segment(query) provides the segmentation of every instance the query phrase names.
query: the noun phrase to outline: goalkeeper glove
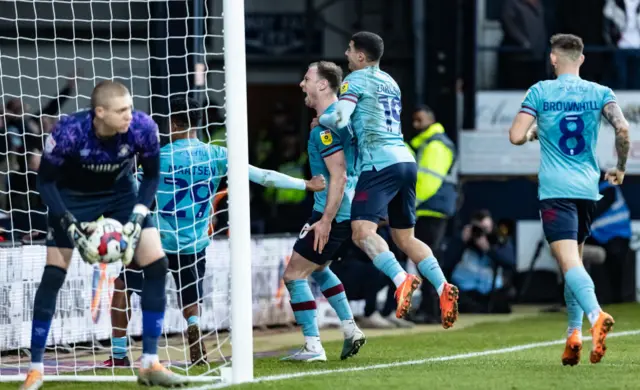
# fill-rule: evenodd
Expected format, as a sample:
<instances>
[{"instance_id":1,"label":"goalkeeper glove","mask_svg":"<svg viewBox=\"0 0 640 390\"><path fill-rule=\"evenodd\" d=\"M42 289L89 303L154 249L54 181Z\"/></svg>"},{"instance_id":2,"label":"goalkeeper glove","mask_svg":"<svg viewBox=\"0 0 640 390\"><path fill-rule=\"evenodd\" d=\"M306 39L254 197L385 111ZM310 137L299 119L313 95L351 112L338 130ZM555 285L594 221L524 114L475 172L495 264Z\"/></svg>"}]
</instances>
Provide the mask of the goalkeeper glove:
<instances>
[{"instance_id":1,"label":"goalkeeper glove","mask_svg":"<svg viewBox=\"0 0 640 390\"><path fill-rule=\"evenodd\" d=\"M130 264L133 259L140 237L142 229L142 225L146 216L149 211L148 208L142 205L136 205L128 221L123 228L123 237L127 244L122 257L122 263L126 266Z\"/></svg>"},{"instance_id":2,"label":"goalkeeper glove","mask_svg":"<svg viewBox=\"0 0 640 390\"><path fill-rule=\"evenodd\" d=\"M89 264L94 264L100 261L100 257L97 246L91 244L89 237L96 227L94 222L89 223L85 222L79 223L71 213L67 211L61 219L61 224L73 244L78 250L82 259Z\"/></svg>"}]
</instances>

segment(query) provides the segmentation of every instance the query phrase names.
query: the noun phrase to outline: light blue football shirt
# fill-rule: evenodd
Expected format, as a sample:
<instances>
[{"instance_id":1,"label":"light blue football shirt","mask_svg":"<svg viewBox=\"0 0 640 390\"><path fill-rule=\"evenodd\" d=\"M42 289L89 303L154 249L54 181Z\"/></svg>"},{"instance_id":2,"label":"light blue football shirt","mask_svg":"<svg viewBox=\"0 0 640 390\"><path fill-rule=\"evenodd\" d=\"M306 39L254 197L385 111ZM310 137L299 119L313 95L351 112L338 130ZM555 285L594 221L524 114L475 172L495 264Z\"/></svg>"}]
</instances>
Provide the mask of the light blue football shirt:
<instances>
[{"instance_id":1,"label":"light blue football shirt","mask_svg":"<svg viewBox=\"0 0 640 390\"><path fill-rule=\"evenodd\" d=\"M556 79L539 82L530 88L522 104L521 112L536 116L541 150L539 177L539 200L559 198L587 199L596 201L601 198L598 187L600 171L596 153L596 149L601 120L602 110L606 104L617 101L615 95L610 88L584 80L575 75L563 74Z\"/></svg>"},{"instance_id":2,"label":"light blue football shirt","mask_svg":"<svg viewBox=\"0 0 640 390\"><path fill-rule=\"evenodd\" d=\"M345 78L340 90L340 100L346 100L356 103L356 108L351 117L352 126L356 136L360 155L362 171L381 170L393 164L405 162L415 162L414 158L404 143L400 118L402 107L400 89L393 78L376 66L372 66L352 72Z\"/></svg>"},{"instance_id":3,"label":"light blue football shirt","mask_svg":"<svg viewBox=\"0 0 640 390\"><path fill-rule=\"evenodd\" d=\"M221 146L206 144L194 138L188 138L175 141L166 145L160 150L161 168L160 181L157 193L157 214L162 243L164 250L169 253L193 254L205 249L209 243L208 228L211 209L211 199L215 194L222 178L227 174L227 149Z\"/></svg>"},{"instance_id":4,"label":"light blue football shirt","mask_svg":"<svg viewBox=\"0 0 640 390\"><path fill-rule=\"evenodd\" d=\"M351 127L350 125L342 129L335 131L329 129L323 126L317 126L311 130L308 142L308 152L310 169L313 176L321 174L324 176L327 182L326 189L314 194L314 204L313 209L318 212L324 213L330 180L330 175L326 165L324 159L340 151L344 151L347 174L347 181L343 198L336 217L337 222L342 222L350 219L351 203L355 192L355 188L358 178L358 151L356 145L356 141L353 136ZM336 104L334 103L324 112L328 114L334 112Z\"/></svg>"}]
</instances>

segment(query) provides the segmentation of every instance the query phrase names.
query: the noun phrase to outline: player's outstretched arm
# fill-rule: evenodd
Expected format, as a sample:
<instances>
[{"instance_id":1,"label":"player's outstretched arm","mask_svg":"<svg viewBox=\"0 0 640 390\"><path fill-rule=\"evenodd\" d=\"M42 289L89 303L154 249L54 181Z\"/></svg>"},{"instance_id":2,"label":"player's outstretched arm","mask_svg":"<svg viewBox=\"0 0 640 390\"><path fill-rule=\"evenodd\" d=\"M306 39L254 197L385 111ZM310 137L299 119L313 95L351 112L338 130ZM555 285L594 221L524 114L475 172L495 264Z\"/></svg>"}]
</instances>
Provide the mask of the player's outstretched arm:
<instances>
[{"instance_id":1,"label":"player's outstretched arm","mask_svg":"<svg viewBox=\"0 0 640 390\"><path fill-rule=\"evenodd\" d=\"M630 148L629 131L629 124L619 106L616 102L610 102L603 107L603 115L615 130L615 145L618 158L617 169L622 172L626 171L626 164Z\"/></svg>"},{"instance_id":2,"label":"player's outstretched arm","mask_svg":"<svg viewBox=\"0 0 640 390\"><path fill-rule=\"evenodd\" d=\"M509 138L511 143L515 145L521 145L525 143L534 139L537 135L534 125L535 117L527 113L523 112L519 112L514 119L511 127L509 131Z\"/></svg>"},{"instance_id":3,"label":"player's outstretched arm","mask_svg":"<svg viewBox=\"0 0 640 390\"><path fill-rule=\"evenodd\" d=\"M350 100L346 99L340 99L336 105L336 109L332 112L327 114L324 114L319 117L319 122L320 124L333 130L341 129L347 126L352 115L356 107L356 103Z\"/></svg>"},{"instance_id":4,"label":"player's outstretched arm","mask_svg":"<svg viewBox=\"0 0 640 390\"><path fill-rule=\"evenodd\" d=\"M266 187L274 187L284 189L290 189L307 190L312 192L316 192L324 190L326 186L325 179L322 175L315 176L310 180L305 180L296 178L271 170L266 170L249 165L249 180Z\"/></svg>"}]
</instances>

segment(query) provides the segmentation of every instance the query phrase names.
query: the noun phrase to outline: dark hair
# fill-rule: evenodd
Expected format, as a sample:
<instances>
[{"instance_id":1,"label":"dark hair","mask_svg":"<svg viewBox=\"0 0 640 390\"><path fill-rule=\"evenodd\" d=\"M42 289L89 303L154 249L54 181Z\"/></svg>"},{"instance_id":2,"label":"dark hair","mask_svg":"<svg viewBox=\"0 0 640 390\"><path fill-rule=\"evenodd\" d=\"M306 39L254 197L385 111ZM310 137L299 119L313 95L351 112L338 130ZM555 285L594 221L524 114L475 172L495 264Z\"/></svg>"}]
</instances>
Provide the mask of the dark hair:
<instances>
[{"instance_id":1,"label":"dark hair","mask_svg":"<svg viewBox=\"0 0 640 390\"><path fill-rule=\"evenodd\" d=\"M414 110L414 114L415 113L423 111L427 113L428 114L434 115L434 113L432 109L428 106L425 104L418 104Z\"/></svg>"},{"instance_id":2,"label":"dark hair","mask_svg":"<svg viewBox=\"0 0 640 390\"><path fill-rule=\"evenodd\" d=\"M584 48L584 44L581 38L575 35L571 34L556 34L551 37L550 42L552 50L559 50L563 52L569 56L574 61L578 59L583 52Z\"/></svg>"},{"instance_id":3,"label":"dark hair","mask_svg":"<svg viewBox=\"0 0 640 390\"><path fill-rule=\"evenodd\" d=\"M384 41L380 36L372 32L362 31L352 35L351 40L355 49L364 53L368 61L377 62L382 58L384 51Z\"/></svg>"},{"instance_id":4,"label":"dark hair","mask_svg":"<svg viewBox=\"0 0 640 390\"><path fill-rule=\"evenodd\" d=\"M339 66L332 62L326 61L319 61L321 62L312 63L311 66L315 66L317 69L318 76L323 79L328 81L330 87L333 91L337 93L339 89L342 82L342 78L343 74L342 70Z\"/></svg>"},{"instance_id":5,"label":"dark hair","mask_svg":"<svg viewBox=\"0 0 640 390\"><path fill-rule=\"evenodd\" d=\"M181 129L186 129L197 126L202 116L201 107L199 103L194 99L187 96L178 96L172 98L170 102L171 118L172 122Z\"/></svg>"},{"instance_id":6,"label":"dark hair","mask_svg":"<svg viewBox=\"0 0 640 390\"><path fill-rule=\"evenodd\" d=\"M478 222L482 221L486 218L491 218L491 214L489 210L485 209L481 209L473 212L471 216L471 221Z\"/></svg>"},{"instance_id":7,"label":"dark hair","mask_svg":"<svg viewBox=\"0 0 640 390\"><path fill-rule=\"evenodd\" d=\"M121 97L129 94L127 87L121 83L109 80L104 80L96 85L93 90L91 96L91 108L95 109L100 106L105 107L109 106L109 100L115 97Z\"/></svg>"}]
</instances>

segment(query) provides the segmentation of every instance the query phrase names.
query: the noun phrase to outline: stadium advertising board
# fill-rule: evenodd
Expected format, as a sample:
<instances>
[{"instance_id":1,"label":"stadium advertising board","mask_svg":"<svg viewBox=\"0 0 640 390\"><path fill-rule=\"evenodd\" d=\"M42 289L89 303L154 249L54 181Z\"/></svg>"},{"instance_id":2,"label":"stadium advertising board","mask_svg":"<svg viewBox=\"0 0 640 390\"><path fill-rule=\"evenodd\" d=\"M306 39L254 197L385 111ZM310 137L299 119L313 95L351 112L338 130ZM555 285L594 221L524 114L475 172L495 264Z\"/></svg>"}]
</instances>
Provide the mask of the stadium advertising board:
<instances>
[{"instance_id":1,"label":"stadium advertising board","mask_svg":"<svg viewBox=\"0 0 640 390\"><path fill-rule=\"evenodd\" d=\"M519 147L509 144L508 131L514 116L518 110L526 92L496 91L481 91L477 93L476 114L476 131L461 131L459 135L460 165L460 174L473 175L535 175L538 171L540 155L538 142L528 143ZM631 149L627 166L629 174L640 174L640 91L629 92L617 92L618 101L630 124ZM603 166L612 167L616 165L615 136L613 130L603 117L597 151L598 159Z\"/></svg>"},{"instance_id":2,"label":"stadium advertising board","mask_svg":"<svg viewBox=\"0 0 640 390\"><path fill-rule=\"evenodd\" d=\"M101 340L107 340L111 336L110 305L115 279L120 272L121 263L90 266L81 260L79 254L75 252L65 283L59 293L56 313L51 326L48 345ZM0 351L29 348L34 296L45 265L46 246L35 245L12 248L0 248ZM289 295L281 279L296 237L272 238L252 238L253 274L253 326L263 326L293 323L294 317L289 304ZM230 311L230 262L229 245L227 240L216 240L208 248L206 254L207 262L200 325L203 331L229 329ZM167 274L167 305L163 333L176 333L186 331L186 326L176 297L174 279ZM132 317L128 329L131 336L141 336L142 322L139 296L134 294L132 300ZM329 306L318 288L312 288L323 314ZM319 325L324 326L337 321L330 316L322 315L319 319Z\"/></svg>"}]
</instances>

